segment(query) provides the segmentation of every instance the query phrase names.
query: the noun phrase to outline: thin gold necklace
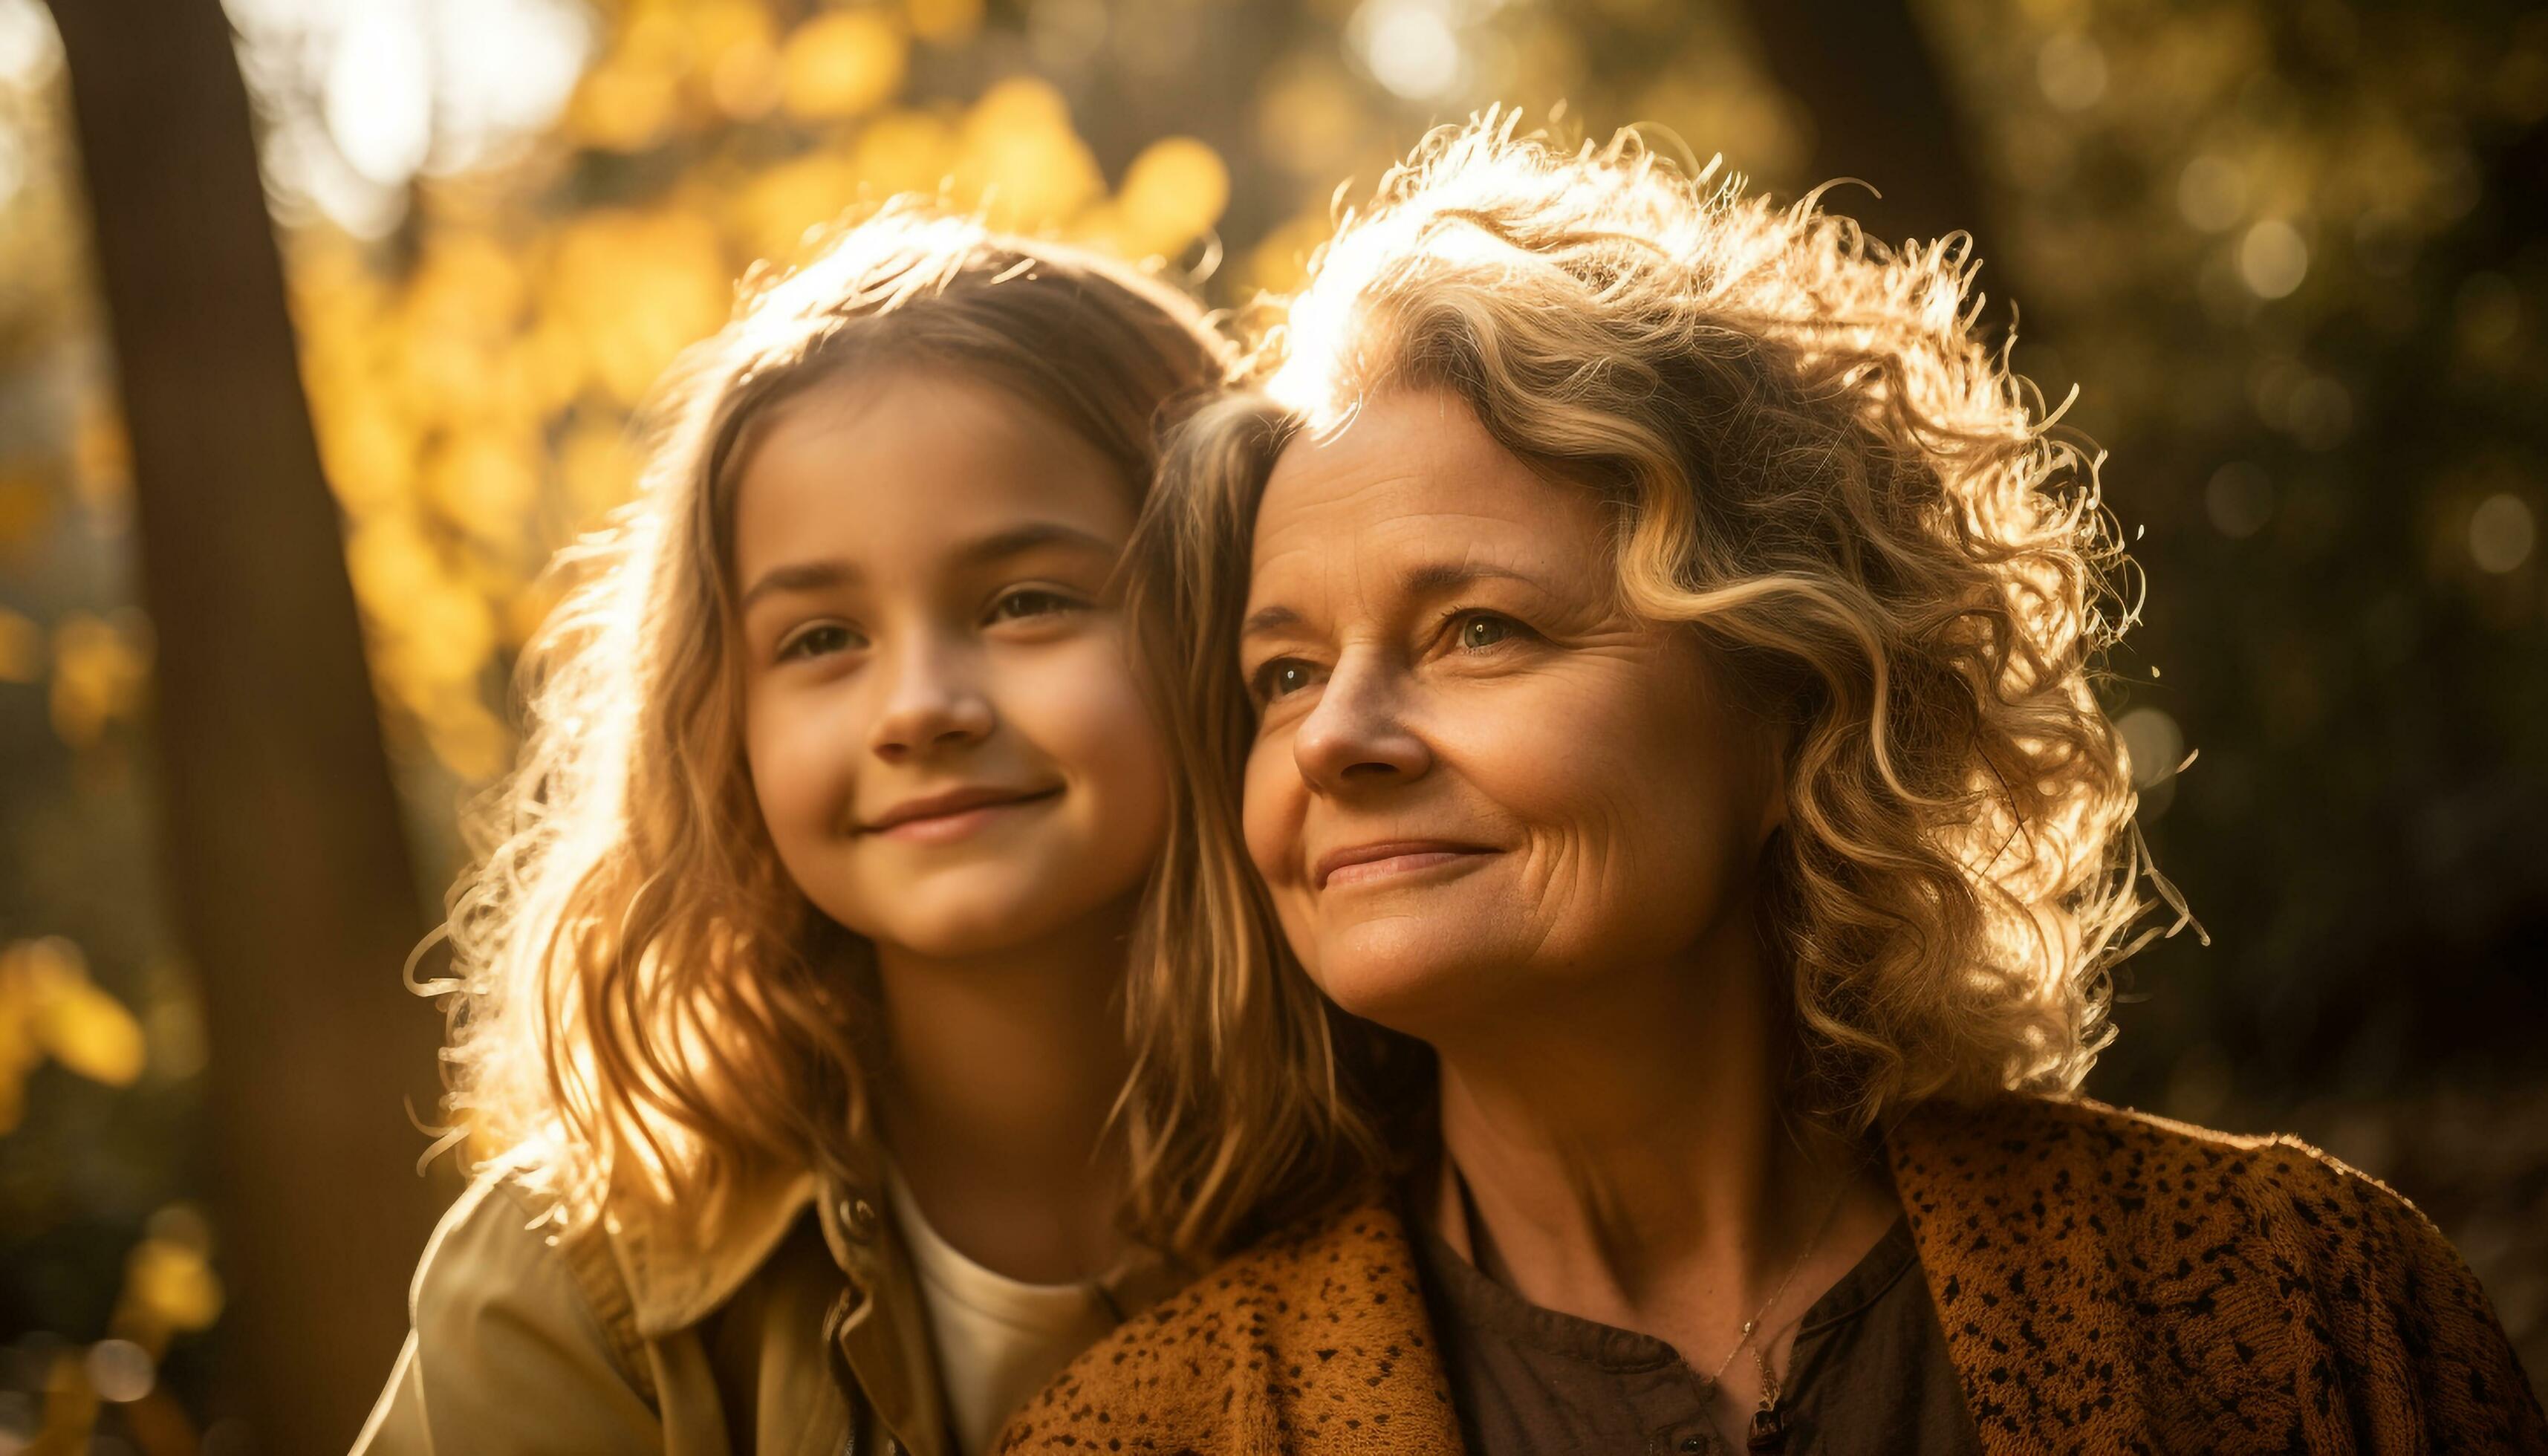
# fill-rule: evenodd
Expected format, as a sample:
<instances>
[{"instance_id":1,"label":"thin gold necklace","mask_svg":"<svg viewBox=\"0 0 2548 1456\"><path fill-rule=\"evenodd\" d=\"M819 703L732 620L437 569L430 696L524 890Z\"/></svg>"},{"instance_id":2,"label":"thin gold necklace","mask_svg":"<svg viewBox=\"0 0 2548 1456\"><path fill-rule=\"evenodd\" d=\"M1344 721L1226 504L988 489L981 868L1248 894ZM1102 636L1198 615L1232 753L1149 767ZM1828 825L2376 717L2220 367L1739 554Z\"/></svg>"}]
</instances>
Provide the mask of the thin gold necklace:
<instances>
[{"instance_id":1,"label":"thin gold necklace","mask_svg":"<svg viewBox=\"0 0 2548 1456\"><path fill-rule=\"evenodd\" d=\"M1710 1388L1721 1388L1721 1379L1737 1355L1752 1342L1766 1317L1786 1292L1825 1235L1850 1185L1845 1177L1831 1198L1813 1232L1775 1289L1753 1318L1743 1323L1737 1340L1707 1380ZM1765 1347L1755 1347L1756 1362L1762 1378L1760 1405L1753 1423L1752 1445L1758 1450L1766 1433L1774 1441L1783 1433L1774 1411L1780 1391Z\"/></svg>"}]
</instances>

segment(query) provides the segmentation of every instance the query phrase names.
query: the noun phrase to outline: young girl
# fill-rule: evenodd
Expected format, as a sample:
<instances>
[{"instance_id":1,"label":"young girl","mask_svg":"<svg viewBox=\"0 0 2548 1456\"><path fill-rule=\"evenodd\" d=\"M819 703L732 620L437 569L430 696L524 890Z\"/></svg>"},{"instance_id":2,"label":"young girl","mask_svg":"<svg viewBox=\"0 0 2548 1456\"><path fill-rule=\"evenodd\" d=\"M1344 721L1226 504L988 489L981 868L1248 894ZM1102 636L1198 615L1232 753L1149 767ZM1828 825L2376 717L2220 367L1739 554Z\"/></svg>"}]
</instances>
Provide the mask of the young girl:
<instances>
[{"instance_id":1,"label":"young girl","mask_svg":"<svg viewBox=\"0 0 2548 1456\"><path fill-rule=\"evenodd\" d=\"M358 1451L978 1452L1019 1400L1146 1296L1158 1265L1117 1233L1130 1162L1106 1127L1127 1068L1119 994L1135 913L1165 832L1164 755L1127 660L1110 582L1148 484L1161 406L1216 379L1222 347L1186 298L1101 258L896 207L850 230L817 261L761 289L674 373L640 501L572 561L580 579L525 663L532 722L521 766L495 807L487 856L456 898L452 1109L495 1157L428 1243L413 1289L412 1329Z\"/></svg>"}]
</instances>

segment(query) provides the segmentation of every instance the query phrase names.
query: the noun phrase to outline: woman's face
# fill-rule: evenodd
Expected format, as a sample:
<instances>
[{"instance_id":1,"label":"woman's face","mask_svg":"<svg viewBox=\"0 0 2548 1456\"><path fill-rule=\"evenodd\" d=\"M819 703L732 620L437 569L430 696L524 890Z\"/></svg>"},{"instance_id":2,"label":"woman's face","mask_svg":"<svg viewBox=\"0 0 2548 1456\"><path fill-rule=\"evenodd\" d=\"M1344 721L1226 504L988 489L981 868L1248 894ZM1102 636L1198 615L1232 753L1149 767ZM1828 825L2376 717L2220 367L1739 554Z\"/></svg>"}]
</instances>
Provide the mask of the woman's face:
<instances>
[{"instance_id":1,"label":"woman's face","mask_svg":"<svg viewBox=\"0 0 2548 1456\"><path fill-rule=\"evenodd\" d=\"M1002 953L1118 906L1142 884L1166 826L1164 752L1126 657L1120 613L1105 592L1136 513L1121 480L1092 446L1003 392L951 374L859 375L784 404L747 462L735 507L735 577L741 607L747 755L759 806L785 870L816 906L856 933L926 956Z\"/></svg>"},{"instance_id":2,"label":"woman's face","mask_svg":"<svg viewBox=\"0 0 2548 1456\"><path fill-rule=\"evenodd\" d=\"M1748 905L1750 870L1777 813L1774 779L1759 729L1723 699L1691 631L1638 620L1618 601L1609 510L1588 489L1545 481L1492 438L1463 400L1443 392L1403 392L1375 398L1339 435L1293 443L1275 465L1257 515L1240 666L1260 713L1243 784L1245 839L1295 952L1318 984L1347 1010L1419 1037L1516 1009L1620 970L1669 968Z\"/></svg>"}]
</instances>

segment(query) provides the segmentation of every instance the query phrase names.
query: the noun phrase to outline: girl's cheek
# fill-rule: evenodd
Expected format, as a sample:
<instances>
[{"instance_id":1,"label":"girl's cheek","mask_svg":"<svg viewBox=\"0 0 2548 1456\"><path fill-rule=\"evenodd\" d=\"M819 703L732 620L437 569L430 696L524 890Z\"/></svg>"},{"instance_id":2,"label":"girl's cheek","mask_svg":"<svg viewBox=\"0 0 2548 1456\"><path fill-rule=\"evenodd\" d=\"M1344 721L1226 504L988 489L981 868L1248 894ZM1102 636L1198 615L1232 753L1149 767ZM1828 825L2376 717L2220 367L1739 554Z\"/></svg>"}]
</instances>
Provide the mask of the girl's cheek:
<instances>
[{"instance_id":1,"label":"girl's cheek","mask_svg":"<svg viewBox=\"0 0 2548 1456\"><path fill-rule=\"evenodd\" d=\"M1164 838L1169 768L1164 741L1151 715L1147 700L1119 647L1101 640L1031 683L1023 683L1019 703L1035 720L1018 726L1071 776L1101 791L1107 834Z\"/></svg>"},{"instance_id":2,"label":"girl's cheek","mask_svg":"<svg viewBox=\"0 0 2548 1456\"><path fill-rule=\"evenodd\" d=\"M1079 773L1112 772L1127 759L1159 758L1164 763L1141 691L1111 634L1095 634L1065 650L1021 665L1000 695L1011 725L1048 757Z\"/></svg>"},{"instance_id":3,"label":"girl's cheek","mask_svg":"<svg viewBox=\"0 0 2548 1456\"><path fill-rule=\"evenodd\" d=\"M788 837L821 833L846 822L852 743L839 724L827 722L824 715L790 710L790 703L766 699L755 704L755 720L749 727L747 752L761 808L774 834Z\"/></svg>"}]
</instances>

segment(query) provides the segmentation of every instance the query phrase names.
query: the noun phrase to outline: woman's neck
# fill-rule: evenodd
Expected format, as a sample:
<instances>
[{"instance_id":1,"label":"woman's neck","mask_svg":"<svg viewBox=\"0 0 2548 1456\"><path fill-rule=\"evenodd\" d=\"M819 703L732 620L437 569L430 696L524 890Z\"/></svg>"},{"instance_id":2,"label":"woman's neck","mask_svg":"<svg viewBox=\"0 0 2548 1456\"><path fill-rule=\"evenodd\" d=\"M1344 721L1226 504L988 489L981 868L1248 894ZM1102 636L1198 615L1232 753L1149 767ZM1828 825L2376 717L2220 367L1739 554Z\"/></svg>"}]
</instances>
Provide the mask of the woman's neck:
<instances>
[{"instance_id":1,"label":"woman's neck","mask_svg":"<svg viewBox=\"0 0 2548 1456\"><path fill-rule=\"evenodd\" d=\"M958 1250L992 1270L1027 1282L1062 1282L1101 1274L1122 1251L1114 1221L1125 1169L1122 1150L1106 1128L1129 1067L1120 997L1133 907L1122 903L1026 947L993 956L936 959L879 944L877 966L890 1052L878 1099L880 1128L895 1164L935 1230Z\"/></svg>"},{"instance_id":2,"label":"woman's neck","mask_svg":"<svg viewBox=\"0 0 2548 1456\"><path fill-rule=\"evenodd\" d=\"M1782 1112L1786 1033L1748 926L1669 964L1610 968L1518 1013L1511 1006L1438 1041L1445 1174L1436 1223L1453 1245L1535 1305L1666 1338L1703 1376L1743 1338L1742 1325L1772 1304L1761 1325L1770 1342L1870 1247L1896 1214L1888 1186L1853 1142ZM1729 1413L1740 1414L1757 1384L1747 1353L1727 1373Z\"/></svg>"}]
</instances>

